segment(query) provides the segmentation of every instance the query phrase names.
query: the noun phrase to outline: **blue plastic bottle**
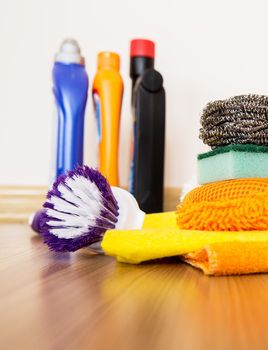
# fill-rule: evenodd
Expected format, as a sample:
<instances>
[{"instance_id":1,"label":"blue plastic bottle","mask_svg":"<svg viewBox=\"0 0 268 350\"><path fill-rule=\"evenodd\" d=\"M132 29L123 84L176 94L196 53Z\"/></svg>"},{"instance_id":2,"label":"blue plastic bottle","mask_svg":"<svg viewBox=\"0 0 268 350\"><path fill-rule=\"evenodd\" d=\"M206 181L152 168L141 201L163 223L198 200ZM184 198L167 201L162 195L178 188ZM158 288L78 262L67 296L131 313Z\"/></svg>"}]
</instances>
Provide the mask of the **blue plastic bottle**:
<instances>
[{"instance_id":1,"label":"blue plastic bottle","mask_svg":"<svg viewBox=\"0 0 268 350\"><path fill-rule=\"evenodd\" d=\"M85 110L87 101L88 87L88 77L85 69L84 60L80 53L80 49L76 41L71 39L66 39L62 44L59 52L56 56L53 71L53 90L55 97L57 112L56 141L55 160L53 175L53 180L68 170L72 170L79 165L83 165L84 120Z\"/></svg>"}]
</instances>

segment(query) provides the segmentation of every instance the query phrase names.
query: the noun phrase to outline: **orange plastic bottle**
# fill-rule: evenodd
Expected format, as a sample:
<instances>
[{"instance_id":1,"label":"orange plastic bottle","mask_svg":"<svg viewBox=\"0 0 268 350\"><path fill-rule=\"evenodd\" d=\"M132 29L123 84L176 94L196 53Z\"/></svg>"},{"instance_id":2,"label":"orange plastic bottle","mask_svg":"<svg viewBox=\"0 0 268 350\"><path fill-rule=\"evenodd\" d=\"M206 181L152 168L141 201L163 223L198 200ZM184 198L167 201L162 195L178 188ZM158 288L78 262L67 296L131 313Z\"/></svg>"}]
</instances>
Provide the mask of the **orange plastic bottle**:
<instances>
[{"instance_id":1,"label":"orange plastic bottle","mask_svg":"<svg viewBox=\"0 0 268 350\"><path fill-rule=\"evenodd\" d=\"M98 69L93 82L93 99L95 108L95 112L97 120L99 141L99 170L108 180L111 186L119 186L118 165L118 157L119 135L120 119L123 90L123 82L119 72L120 66L120 58L118 54L110 52L102 52L98 54Z\"/></svg>"}]
</instances>

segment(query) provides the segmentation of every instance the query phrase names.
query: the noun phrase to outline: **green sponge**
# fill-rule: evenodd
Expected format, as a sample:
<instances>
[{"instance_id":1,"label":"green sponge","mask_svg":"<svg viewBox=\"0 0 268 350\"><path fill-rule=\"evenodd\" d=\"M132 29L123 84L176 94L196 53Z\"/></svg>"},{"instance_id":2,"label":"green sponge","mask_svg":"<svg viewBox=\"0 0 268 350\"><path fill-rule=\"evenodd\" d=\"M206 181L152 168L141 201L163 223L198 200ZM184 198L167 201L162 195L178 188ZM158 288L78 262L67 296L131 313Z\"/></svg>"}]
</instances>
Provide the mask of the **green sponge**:
<instances>
[{"instance_id":1,"label":"green sponge","mask_svg":"<svg viewBox=\"0 0 268 350\"><path fill-rule=\"evenodd\" d=\"M206 153L200 154L197 156L198 164L197 170L198 176L198 183L201 184L224 180L242 178L268 178L268 146L258 146L251 144L234 144L226 146L220 147Z\"/></svg>"}]
</instances>

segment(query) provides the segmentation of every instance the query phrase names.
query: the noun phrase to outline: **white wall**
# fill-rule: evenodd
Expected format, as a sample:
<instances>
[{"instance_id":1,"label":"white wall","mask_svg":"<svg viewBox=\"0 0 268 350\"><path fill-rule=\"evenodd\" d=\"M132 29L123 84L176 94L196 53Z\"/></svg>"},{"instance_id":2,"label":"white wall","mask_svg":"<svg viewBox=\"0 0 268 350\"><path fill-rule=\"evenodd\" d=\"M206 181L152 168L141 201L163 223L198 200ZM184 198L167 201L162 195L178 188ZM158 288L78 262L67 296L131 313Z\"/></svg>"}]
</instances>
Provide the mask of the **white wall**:
<instances>
[{"instance_id":1,"label":"white wall","mask_svg":"<svg viewBox=\"0 0 268 350\"><path fill-rule=\"evenodd\" d=\"M96 56L99 50L112 50L118 52L122 59L122 73L125 83L125 91L122 115L122 123L120 159L121 184L127 184L129 156L130 116L130 81L128 76L129 62L128 56L130 39L136 37L150 38L156 41L156 67L164 76L167 99L166 176L166 186L179 186L194 174L196 153L204 149L198 138L199 118L201 110L208 101L243 93L268 93L268 1L227 0L223 1L211 0L112 0L0 0L0 41L1 45L0 66L0 153L1 161L0 184L47 184L49 172L53 98L51 92L51 71L54 54L62 40L67 37L73 37L78 40L85 56L91 83L96 69ZM87 140L86 161L92 161L92 112L90 107L87 113Z\"/></svg>"}]
</instances>

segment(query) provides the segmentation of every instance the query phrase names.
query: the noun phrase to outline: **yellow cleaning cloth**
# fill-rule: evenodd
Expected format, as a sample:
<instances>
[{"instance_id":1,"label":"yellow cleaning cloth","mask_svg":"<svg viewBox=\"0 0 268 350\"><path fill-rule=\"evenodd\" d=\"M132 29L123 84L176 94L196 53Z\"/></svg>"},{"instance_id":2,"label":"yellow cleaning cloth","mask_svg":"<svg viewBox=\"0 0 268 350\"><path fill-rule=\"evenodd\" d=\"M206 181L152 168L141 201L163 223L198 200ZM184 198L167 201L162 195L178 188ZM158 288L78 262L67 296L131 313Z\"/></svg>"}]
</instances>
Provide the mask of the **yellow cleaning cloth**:
<instances>
[{"instance_id":1,"label":"yellow cleaning cloth","mask_svg":"<svg viewBox=\"0 0 268 350\"><path fill-rule=\"evenodd\" d=\"M264 272L268 272L268 238L264 241L260 240L253 240L256 233L253 233L253 238L247 241L237 241L212 243L197 252L186 254L183 258L186 262L201 269L205 274L218 276L220 275L243 274Z\"/></svg>"},{"instance_id":2,"label":"yellow cleaning cloth","mask_svg":"<svg viewBox=\"0 0 268 350\"><path fill-rule=\"evenodd\" d=\"M116 257L118 261L136 264L144 261L166 257L181 255L199 251L212 244L217 243L222 243L222 252L225 251L225 245L235 242L234 247L240 247L238 255L243 253L242 243L247 243L248 253L249 256L252 244L252 256L258 256L258 251L253 252L258 242L258 247L268 243L268 231L238 231L234 232L218 231L207 231L183 230L176 228L157 228L153 229L149 228L140 230L110 230L105 233L102 243L102 248L107 255ZM254 270L254 264L257 260L245 260L241 257L240 262L252 264L251 270ZM230 256L222 261L222 265L228 266L230 260ZM195 259L190 256L185 256L186 259L193 264ZM237 266L237 273L245 267ZM268 249L267 251L267 262L268 260ZM234 254L230 250L230 255ZM256 268L260 267L257 263Z\"/></svg>"},{"instance_id":3,"label":"yellow cleaning cloth","mask_svg":"<svg viewBox=\"0 0 268 350\"><path fill-rule=\"evenodd\" d=\"M148 228L152 229L157 228L164 228L162 229L171 228L177 228L177 214L176 210L171 212L158 213L150 214L146 214L145 217L144 221L143 226L144 229Z\"/></svg>"}]
</instances>

